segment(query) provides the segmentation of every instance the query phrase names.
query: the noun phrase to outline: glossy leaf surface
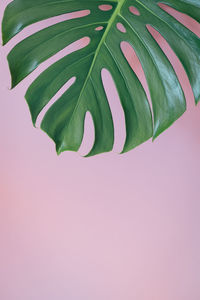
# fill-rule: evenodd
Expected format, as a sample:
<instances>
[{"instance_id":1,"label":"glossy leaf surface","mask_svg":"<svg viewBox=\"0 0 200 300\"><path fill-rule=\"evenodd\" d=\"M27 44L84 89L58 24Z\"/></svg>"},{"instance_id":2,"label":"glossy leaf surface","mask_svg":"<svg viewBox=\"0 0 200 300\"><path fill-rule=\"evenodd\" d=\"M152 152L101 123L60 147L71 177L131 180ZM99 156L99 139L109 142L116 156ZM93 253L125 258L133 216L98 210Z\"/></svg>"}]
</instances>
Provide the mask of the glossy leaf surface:
<instances>
[{"instance_id":1,"label":"glossy leaf surface","mask_svg":"<svg viewBox=\"0 0 200 300\"><path fill-rule=\"evenodd\" d=\"M102 81L101 71L106 68L111 74L117 88L125 118L126 130L126 139L123 152L128 151L152 137L155 138L183 114L186 108L185 98L177 76L170 62L149 31L148 26L152 27L161 34L170 46L181 62L191 83L196 103L200 100L200 39L192 32L160 7L161 1L155 0L79 0L15 0L6 7L2 25L4 45L6 43L26 26L45 19L70 12L89 10L89 15L61 22L41 30L18 43L7 56L12 77L12 87L14 87L47 59L74 42L84 37L89 37L90 43L85 47L65 56L45 70L29 87L25 97L29 106L34 125L42 110L67 81L75 77L75 81L49 109L42 120L41 127L55 142L58 153L68 150L77 151L82 143L84 131L84 123L86 112L90 111L94 123L95 133L95 139L93 147L88 155L93 155L112 150L114 139L114 129L112 115ZM152 112L143 87L124 55L120 45L124 41L129 43L136 53L143 68L149 89L152 103ZM200 0L164 0L163 3L181 12L186 13L200 23ZM109 5L110 10L102 10L100 5Z\"/></svg>"}]
</instances>

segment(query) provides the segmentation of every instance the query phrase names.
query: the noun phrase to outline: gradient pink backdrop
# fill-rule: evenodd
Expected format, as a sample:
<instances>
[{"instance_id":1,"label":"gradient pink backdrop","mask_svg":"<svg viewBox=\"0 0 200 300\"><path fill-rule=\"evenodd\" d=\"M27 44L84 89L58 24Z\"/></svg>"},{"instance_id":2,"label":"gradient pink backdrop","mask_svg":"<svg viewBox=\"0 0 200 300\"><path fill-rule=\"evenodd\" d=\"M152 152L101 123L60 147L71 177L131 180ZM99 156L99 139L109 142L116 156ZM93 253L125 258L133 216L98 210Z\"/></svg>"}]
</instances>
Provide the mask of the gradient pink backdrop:
<instances>
[{"instance_id":1,"label":"gradient pink backdrop","mask_svg":"<svg viewBox=\"0 0 200 300\"><path fill-rule=\"evenodd\" d=\"M200 106L195 107L192 93L184 72L172 53L168 52L176 64L187 98L188 110L179 120L153 143L150 141L122 156L114 153L104 154L88 159L83 158L75 153L66 152L58 157L55 152L53 143L42 131L33 128L24 95L28 85L46 65L44 64L14 90L9 91L10 77L5 56L16 42L37 29L39 25L33 25L0 50L1 90L0 147L0 188L1 192L0 211L0 300L7 300L118 300L200 300L200 191L199 186L200 154ZM111 87L108 92L118 130L115 149L119 149L123 136L123 127L120 132L120 121L122 117L116 96L115 88ZM0 1L1 17L8 1ZM139 65L135 65L136 60L127 52L132 64L140 70ZM200 33L198 24L195 29ZM48 24L48 20L40 24ZM49 59L48 65L54 60Z\"/></svg>"}]
</instances>

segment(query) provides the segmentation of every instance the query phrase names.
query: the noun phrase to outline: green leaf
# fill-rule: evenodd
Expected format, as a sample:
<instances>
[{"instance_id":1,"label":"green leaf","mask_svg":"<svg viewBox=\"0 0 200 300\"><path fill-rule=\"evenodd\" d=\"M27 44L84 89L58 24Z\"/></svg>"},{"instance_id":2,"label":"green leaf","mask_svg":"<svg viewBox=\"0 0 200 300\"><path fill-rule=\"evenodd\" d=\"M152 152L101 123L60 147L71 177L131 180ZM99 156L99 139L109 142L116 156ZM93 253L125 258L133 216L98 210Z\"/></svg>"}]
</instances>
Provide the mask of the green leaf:
<instances>
[{"instance_id":1,"label":"green leaf","mask_svg":"<svg viewBox=\"0 0 200 300\"><path fill-rule=\"evenodd\" d=\"M64 57L45 70L30 86L25 96L28 103L34 125L39 114L64 84L74 77L75 81L49 109L42 120L41 127L55 142L58 153L68 150L77 151L82 143L84 128L84 123L86 112L90 112L94 123L95 133L95 139L93 147L88 156L112 150L114 139L114 129L112 115L102 81L101 73L103 69L107 69L111 74L117 88L125 117L126 131L126 139L123 152L128 151L152 137L155 138L183 114L186 108L185 98L177 76L170 62L148 30L147 25L151 26L164 37L181 62L189 78L194 93L196 104L200 99L200 39L186 27L158 6L161 1L155 0L56 0L15 0L6 7L2 25L3 43L7 42L25 27L38 21L70 12L89 10L90 14L86 16L61 22L46 28L32 35L18 43L8 55L8 60L12 78L12 87L14 87L26 77L44 61L72 43L84 37L90 37L89 45ZM145 92L138 78L130 66L121 49L120 45L123 41L127 42L132 46L140 61L144 71L149 89L152 103L153 120L150 106ZM181 12L186 13L197 21L200 22L200 0L164 0L163 3ZM105 12L99 8L103 4L110 5L111 9ZM137 9L138 14L134 15L130 10L131 5ZM118 23L122 24L125 32L120 31L117 27ZM102 25L102 30L95 30Z\"/></svg>"}]
</instances>

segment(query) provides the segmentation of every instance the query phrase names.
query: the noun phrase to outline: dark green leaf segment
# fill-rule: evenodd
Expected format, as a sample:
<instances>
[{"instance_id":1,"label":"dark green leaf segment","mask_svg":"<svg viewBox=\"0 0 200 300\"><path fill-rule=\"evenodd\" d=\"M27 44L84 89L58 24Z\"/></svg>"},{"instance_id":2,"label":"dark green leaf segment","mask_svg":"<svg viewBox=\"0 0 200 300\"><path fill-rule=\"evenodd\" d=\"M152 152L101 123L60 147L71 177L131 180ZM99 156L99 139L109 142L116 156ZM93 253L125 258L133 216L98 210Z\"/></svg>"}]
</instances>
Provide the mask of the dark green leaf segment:
<instances>
[{"instance_id":1,"label":"dark green leaf segment","mask_svg":"<svg viewBox=\"0 0 200 300\"><path fill-rule=\"evenodd\" d=\"M191 83L196 103L200 100L200 39L192 32L159 6L161 2L183 13L186 13L200 23L200 0L168 0L162 1L151 0L14 0L6 8L2 24L3 42L5 44L25 27L29 25L48 18L71 12L89 10L89 15L60 22L41 30L18 43L7 56L12 77L12 87L14 87L39 66L43 62L72 43L84 37L88 37L91 41L87 46L61 58L41 73L28 89L25 97L29 106L34 125L39 114L55 95L70 79L76 77L74 82L47 111L41 123L41 128L55 141L58 154L66 150L78 151L83 139L85 117L87 112L91 113L95 130L95 138L93 146L88 156L112 150L114 141L114 128L112 114L102 81L102 69L107 69L111 74L116 86L124 113L126 128L126 137L123 152L128 151L152 137L155 138L183 114L186 108L185 98L177 76L172 65L148 30L149 25L161 34L170 46L181 62ZM125 57L121 48L121 42L128 42L137 55L144 71L151 97L152 106L151 110L144 88ZM109 5L110 10L102 10L101 5ZM137 15L131 11L131 7L137 10ZM119 30L118 24L122 25L125 30Z\"/></svg>"}]
</instances>

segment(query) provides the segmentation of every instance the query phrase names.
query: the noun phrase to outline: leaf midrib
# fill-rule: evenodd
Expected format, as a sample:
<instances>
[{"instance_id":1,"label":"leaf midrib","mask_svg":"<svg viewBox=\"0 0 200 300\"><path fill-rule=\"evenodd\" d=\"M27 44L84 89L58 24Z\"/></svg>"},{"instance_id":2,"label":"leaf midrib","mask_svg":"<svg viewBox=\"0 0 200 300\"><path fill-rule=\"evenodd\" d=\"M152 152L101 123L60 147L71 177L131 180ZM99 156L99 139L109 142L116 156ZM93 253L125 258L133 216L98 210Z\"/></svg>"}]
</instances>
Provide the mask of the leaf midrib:
<instances>
[{"instance_id":1,"label":"leaf midrib","mask_svg":"<svg viewBox=\"0 0 200 300\"><path fill-rule=\"evenodd\" d=\"M76 104L69 122L66 127L62 128L70 127L69 126L78 107L84 91L89 79L91 74L97 58L101 48L104 43L107 36L115 20L121 9L127 0L119 0L118 4L113 13L111 17L107 23L108 23L108 25L97 48L97 49L95 52L94 58L92 62L91 66L88 72L88 74L85 80L84 84L82 88ZM62 142L60 146L61 147L62 146ZM58 150L59 153L59 149Z\"/></svg>"},{"instance_id":2,"label":"leaf midrib","mask_svg":"<svg viewBox=\"0 0 200 300\"><path fill-rule=\"evenodd\" d=\"M113 13L111 17L107 23L108 23L108 25L105 31L99 44L95 53L95 55L92 63L87 76L84 84L77 102L77 106L88 80L90 76L97 58L102 45L104 43L107 36L109 32L111 27L112 27L114 21L120 10L126 1L127 0L119 0L119 2Z\"/></svg>"},{"instance_id":3,"label":"leaf midrib","mask_svg":"<svg viewBox=\"0 0 200 300\"><path fill-rule=\"evenodd\" d=\"M120 12L127 0L118 0L118 4L109 20L108 20L107 24L108 24L106 29L96 50L95 53L92 63L90 67L86 78L78 98L77 101L76 105L73 111L72 115L68 124L63 128L69 127L70 124L76 111L79 106L83 94L86 86L88 82L91 77L91 74L97 58L99 54L101 48L104 43L105 45L105 41L114 22L117 16L119 15L124 19ZM179 34L170 26L166 22L166 21L159 17L160 16L155 15L155 13L139 0L136 0L136 2L142 6L153 15L157 18L159 19L172 29L179 37ZM140 38L146 49L147 49L141 38ZM186 41L180 36L181 40L182 40ZM133 31L133 27L131 25L131 27ZM165 87L164 89L164 90L166 94ZM125 21L127 22L126 18ZM62 144L61 142L61 144L60 147Z\"/></svg>"}]
</instances>

